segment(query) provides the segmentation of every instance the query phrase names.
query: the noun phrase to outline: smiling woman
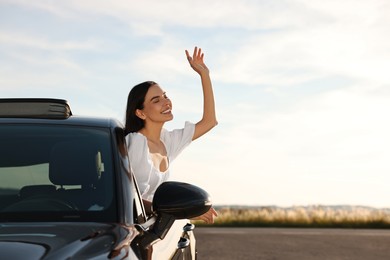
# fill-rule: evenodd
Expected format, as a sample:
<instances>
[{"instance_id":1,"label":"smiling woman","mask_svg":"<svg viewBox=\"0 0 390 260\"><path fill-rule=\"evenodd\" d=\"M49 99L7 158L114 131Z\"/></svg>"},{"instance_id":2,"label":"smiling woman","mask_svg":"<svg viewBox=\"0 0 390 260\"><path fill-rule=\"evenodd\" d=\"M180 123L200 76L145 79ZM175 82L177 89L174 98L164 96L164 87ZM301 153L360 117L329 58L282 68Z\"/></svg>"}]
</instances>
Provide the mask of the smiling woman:
<instances>
[{"instance_id":1,"label":"smiling woman","mask_svg":"<svg viewBox=\"0 0 390 260\"><path fill-rule=\"evenodd\" d=\"M201 50L195 47L192 58L186 50L187 59L192 68L199 74L201 78L204 100L204 106L202 119L196 125L187 121L184 128L171 131L167 131L163 127L165 123L173 119L172 108L172 103L162 88L156 83L152 81L147 81L139 84L132 88L129 94L127 104L125 130L127 134L128 147L132 168L137 179L138 184L147 209L151 209L151 203L155 192L158 187L169 178L169 168L170 164L181 152L186 147L193 141L209 131L217 124L212 86L207 66L203 62L204 55ZM213 223L216 212L212 207L205 215L201 216L202 220Z\"/></svg>"}]
</instances>

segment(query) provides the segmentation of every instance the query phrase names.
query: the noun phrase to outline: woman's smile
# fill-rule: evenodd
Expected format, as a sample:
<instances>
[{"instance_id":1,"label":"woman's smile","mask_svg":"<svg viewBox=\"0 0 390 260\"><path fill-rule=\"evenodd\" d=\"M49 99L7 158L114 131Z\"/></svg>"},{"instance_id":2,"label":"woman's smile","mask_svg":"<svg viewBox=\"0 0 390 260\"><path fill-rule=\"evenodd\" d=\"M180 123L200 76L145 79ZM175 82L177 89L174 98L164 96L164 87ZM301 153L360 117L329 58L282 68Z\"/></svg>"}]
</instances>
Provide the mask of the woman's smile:
<instances>
[{"instance_id":1,"label":"woman's smile","mask_svg":"<svg viewBox=\"0 0 390 260\"><path fill-rule=\"evenodd\" d=\"M165 110L161 113L164 114L170 114L171 112L171 108L169 108Z\"/></svg>"}]
</instances>

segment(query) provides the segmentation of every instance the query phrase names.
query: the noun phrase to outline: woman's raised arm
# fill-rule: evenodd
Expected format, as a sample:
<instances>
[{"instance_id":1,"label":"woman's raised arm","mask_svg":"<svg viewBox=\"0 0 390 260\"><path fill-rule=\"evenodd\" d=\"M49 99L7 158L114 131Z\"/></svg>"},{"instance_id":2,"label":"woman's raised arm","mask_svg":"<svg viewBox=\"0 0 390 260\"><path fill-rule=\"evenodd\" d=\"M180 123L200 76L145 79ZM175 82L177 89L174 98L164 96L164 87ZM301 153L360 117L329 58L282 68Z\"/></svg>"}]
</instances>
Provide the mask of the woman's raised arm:
<instances>
[{"instance_id":1,"label":"woman's raised arm","mask_svg":"<svg viewBox=\"0 0 390 260\"><path fill-rule=\"evenodd\" d=\"M205 64L203 58L204 58L204 54L200 48L195 47L192 58L187 50L185 50L186 55L191 67L200 75L203 92L203 115L200 121L196 123L195 128L195 132L192 140L194 140L206 133L218 124L216 117L214 96L210 77L209 70Z\"/></svg>"}]
</instances>

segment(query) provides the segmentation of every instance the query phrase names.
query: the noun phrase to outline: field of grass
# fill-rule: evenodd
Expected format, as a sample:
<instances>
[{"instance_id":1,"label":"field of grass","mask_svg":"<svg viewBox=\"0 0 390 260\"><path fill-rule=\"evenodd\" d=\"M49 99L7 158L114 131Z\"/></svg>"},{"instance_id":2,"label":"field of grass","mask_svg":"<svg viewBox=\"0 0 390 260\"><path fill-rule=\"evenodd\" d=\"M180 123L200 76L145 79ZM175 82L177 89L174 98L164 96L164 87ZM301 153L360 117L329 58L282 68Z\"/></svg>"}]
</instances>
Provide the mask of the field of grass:
<instances>
[{"instance_id":1,"label":"field of grass","mask_svg":"<svg viewBox=\"0 0 390 260\"><path fill-rule=\"evenodd\" d=\"M323 206L320 205L316 206L282 208L278 207L251 207L225 206L215 207L219 214L212 226L231 227L298 227L333 228L381 228L386 229L390 228L390 210L356 206ZM199 221L193 222L198 226L207 226L209 225Z\"/></svg>"}]
</instances>

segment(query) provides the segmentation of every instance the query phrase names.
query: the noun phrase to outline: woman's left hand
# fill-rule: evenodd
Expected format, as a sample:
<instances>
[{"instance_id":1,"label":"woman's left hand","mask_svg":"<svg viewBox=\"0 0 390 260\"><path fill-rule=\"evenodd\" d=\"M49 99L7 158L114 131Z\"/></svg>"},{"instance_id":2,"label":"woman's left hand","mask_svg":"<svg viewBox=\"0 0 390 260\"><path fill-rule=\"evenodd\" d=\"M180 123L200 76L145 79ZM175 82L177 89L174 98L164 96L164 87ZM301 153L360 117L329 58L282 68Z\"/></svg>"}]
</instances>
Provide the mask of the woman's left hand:
<instances>
[{"instance_id":1,"label":"woman's left hand","mask_svg":"<svg viewBox=\"0 0 390 260\"><path fill-rule=\"evenodd\" d=\"M214 218L218 216L218 214L216 210L215 209L211 207L207 212L202 215L192 219L195 220L201 220L209 224L215 223L214 222Z\"/></svg>"},{"instance_id":2,"label":"woman's left hand","mask_svg":"<svg viewBox=\"0 0 390 260\"><path fill-rule=\"evenodd\" d=\"M205 64L203 60L204 56L204 52L203 54L201 48L195 47L194 50L192 58L187 50L185 50L185 51L187 58L188 62L189 62L191 67L199 74L201 75L204 73L209 73L209 70Z\"/></svg>"}]
</instances>

